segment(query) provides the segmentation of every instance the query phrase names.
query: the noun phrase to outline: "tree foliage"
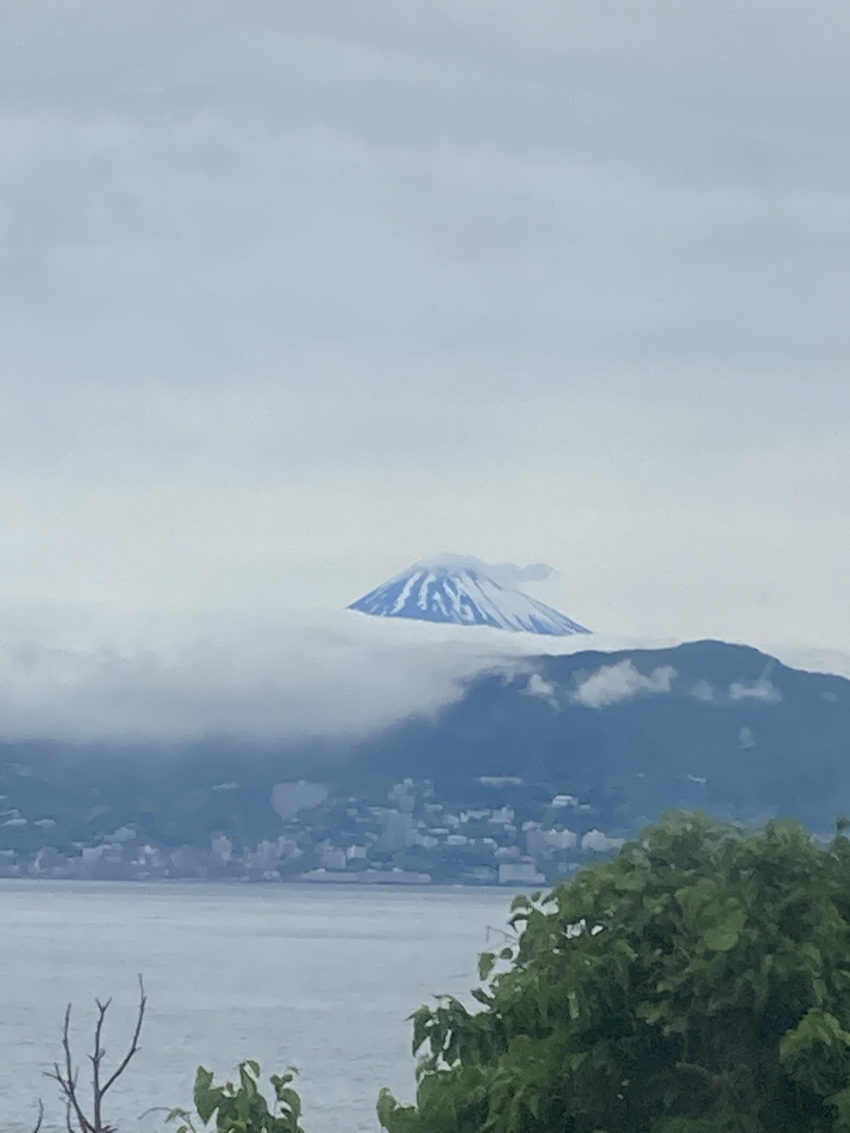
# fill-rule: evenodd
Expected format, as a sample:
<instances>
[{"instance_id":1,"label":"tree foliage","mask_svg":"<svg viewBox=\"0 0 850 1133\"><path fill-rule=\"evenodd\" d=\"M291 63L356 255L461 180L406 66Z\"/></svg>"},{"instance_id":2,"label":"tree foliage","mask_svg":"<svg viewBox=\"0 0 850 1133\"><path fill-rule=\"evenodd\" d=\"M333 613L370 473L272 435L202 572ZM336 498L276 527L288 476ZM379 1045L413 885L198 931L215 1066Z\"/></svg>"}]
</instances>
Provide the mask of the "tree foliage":
<instances>
[{"instance_id":1,"label":"tree foliage","mask_svg":"<svg viewBox=\"0 0 850 1133\"><path fill-rule=\"evenodd\" d=\"M774 822L750 835L698 815L671 814L622 849L616 859L586 869L545 897L517 898L512 909L517 945L480 957L481 985L473 993L481 1008L472 1012L456 998L442 997L413 1015L413 1053L421 1052L415 1107L402 1105L386 1090L378 1101L379 1120L388 1133L717 1133L850 1133L850 844L839 826L830 845L817 844L799 824Z\"/></svg>"}]
</instances>

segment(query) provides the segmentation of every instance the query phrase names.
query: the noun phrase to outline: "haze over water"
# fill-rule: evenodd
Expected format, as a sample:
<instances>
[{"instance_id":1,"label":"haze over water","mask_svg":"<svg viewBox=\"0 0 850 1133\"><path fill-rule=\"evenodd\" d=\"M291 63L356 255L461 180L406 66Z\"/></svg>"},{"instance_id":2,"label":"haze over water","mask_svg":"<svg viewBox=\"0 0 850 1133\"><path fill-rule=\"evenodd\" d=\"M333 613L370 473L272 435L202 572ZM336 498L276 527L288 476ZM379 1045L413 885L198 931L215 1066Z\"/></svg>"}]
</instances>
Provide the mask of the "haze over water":
<instances>
[{"instance_id":1,"label":"haze over water","mask_svg":"<svg viewBox=\"0 0 850 1133\"><path fill-rule=\"evenodd\" d=\"M437 992L465 993L474 985L477 954L487 946L487 925L505 928L511 894L492 890L348 890L335 887L93 883L0 881L3 931L0 949L0 1096L3 1100L4 1133L31 1133L39 1095L46 1101L45 1133L64 1128L64 1113L54 1085L40 1075L60 1053L62 1015L67 1001L73 1001L75 1048L83 1079L90 1045L94 997L115 996L105 1043L108 1055L121 1058L133 1026L137 973L143 972L150 1000L140 1053L110 1097L106 1118L124 1133L162 1130L164 1113L139 1116L151 1106L190 1105L194 1069L200 1063L225 1076L246 1056L260 1060L264 1073L296 1064L309 1133L356 1133L378 1129L374 1102L385 1084L407 1101L413 1097L415 1060L411 1056L409 1013Z\"/></svg>"}]
</instances>

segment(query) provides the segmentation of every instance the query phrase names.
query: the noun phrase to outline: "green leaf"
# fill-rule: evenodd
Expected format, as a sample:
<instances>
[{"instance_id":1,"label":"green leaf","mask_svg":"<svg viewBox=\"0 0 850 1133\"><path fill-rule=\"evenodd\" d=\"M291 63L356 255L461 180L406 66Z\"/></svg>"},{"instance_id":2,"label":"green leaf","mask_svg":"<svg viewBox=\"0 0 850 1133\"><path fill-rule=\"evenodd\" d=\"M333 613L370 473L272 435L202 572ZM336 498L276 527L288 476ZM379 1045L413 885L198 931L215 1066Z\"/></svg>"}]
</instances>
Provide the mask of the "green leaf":
<instances>
[{"instance_id":1,"label":"green leaf","mask_svg":"<svg viewBox=\"0 0 850 1133\"><path fill-rule=\"evenodd\" d=\"M422 1046L427 1040L434 1023L432 1011L428 1006L423 1006L416 1010L411 1017L413 1024L413 1029L412 1052L414 1057Z\"/></svg>"},{"instance_id":2,"label":"green leaf","mask_svg":"<svg viewBox=\"0 0 850 1133\"><path fill-rule=\"evenodd\" d=\"M211 1089L214 1077L213 1073L199 1066L196 1072L194 1091L194 1104L199 1115L204 1123L208 1122L219 1105L219 1091Z\"/></svg>"},{"instance_id":3,"label":"green leaf","mask_svg":"<svg viewBox=\"0 0 850 1133\"><path fill-rule=\"evenodd\" d=\"M711 952L726 952L735 947L739 939L739 933L734 926L720 924L706 931L703 938L706 946Z\"/></svg>"},{"instance_id":4,"label":"green leaf","mask_svg":"<svg viewBox=\"0 0 850 1133\"><path fill-rule=\"evenodd\" d=\"M485 951L480 954L478 960L478 971L479 979L483 981L487 980L492 972L496 962L496 957L493 952Z\"/></svg>"},{"instance_id":5,"label":"green leaf","mask_svg":"<svg viewBox=\"0 0 850 1133\"><path fill-rule=\"evenodd\" d=\"M569 1015L570 1019L574 1021L578 1019L580 1014L580 1010L577 996L574 990L570 990L568 994L568 1001Z\"/></svg>"}]
</instances>

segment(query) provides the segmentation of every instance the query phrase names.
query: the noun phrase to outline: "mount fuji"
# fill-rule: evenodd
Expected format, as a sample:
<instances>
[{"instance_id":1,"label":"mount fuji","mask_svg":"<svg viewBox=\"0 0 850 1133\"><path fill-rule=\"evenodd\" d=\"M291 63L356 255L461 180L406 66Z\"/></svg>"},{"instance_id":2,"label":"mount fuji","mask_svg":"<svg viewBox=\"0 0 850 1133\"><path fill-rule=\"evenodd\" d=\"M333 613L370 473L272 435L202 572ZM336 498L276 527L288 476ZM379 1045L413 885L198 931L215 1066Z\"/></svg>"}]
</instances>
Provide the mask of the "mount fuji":
<instances>
[{"instance_id":1,"label":"mount fuji","mask_svg":"<svg viewBox=\"0 0 850 1133\"><path fill-rule=\"evenodd\" d=\"M591 632L558 611L527 595L504 580L504 568L490 567L473 557L446 557L417 563L351 604L348 609L380 617L393 617L470 626L483 625L506 630L552 636L565 636ZM496 579L501 572L503 581Z\"/></svg>"}]
</instances>

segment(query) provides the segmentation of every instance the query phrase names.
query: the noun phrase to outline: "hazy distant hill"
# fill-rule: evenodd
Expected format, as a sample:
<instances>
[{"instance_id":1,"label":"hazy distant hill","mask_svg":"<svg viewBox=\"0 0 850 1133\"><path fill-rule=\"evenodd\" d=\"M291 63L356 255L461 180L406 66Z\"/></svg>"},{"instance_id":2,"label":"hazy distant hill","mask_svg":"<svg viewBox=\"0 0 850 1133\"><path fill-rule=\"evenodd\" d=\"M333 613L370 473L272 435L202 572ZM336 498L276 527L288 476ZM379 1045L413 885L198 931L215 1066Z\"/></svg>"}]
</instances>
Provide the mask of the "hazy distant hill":
<instances>
[{"instance_id":1,"label":"hazy distant hill","mask_svg":"<svg viewBox=\"0 0 850 1133\"><path fill-rule=\"evenodd\" d=\"M850 805L850 681L841 677L795 670L752 648L704 640L667 649L606 653L588 652L537 658L511 673L484 675L434 721L409 721L361 747L351 767L358 772L432 777L449 794L466 794L478 777L521 776L528 791L605 794L621 816L651 815L671 804L705 805L720 811L793 813L814 824L830 824L837 809Z\"/></svg>"},{"instance_id":2,"label":"hazy distant hill","mask_svg":"<svg viewBox=\"0 0 850 1133\"><path fill-rule=\"evenodd\" d=\"M331 799L355 796L386 805L388 786L405 778L432 780L436 797L460 805L511 805L521 815L537 813L554 794L569 794L586 802L604 829L626 831L672 804L703 805L716 812L750 819L776 814L797 815L818 830L828 829L838 812L850 809L850 680L796 670L748 647L704 640L667 649L580 653L523 660L472 680L459 700L430 719L412 719L361 742L259 745L228 738L162 748L71 747L49 742L0 744L0 847L68 846L132 824L143 837L170 844L208 844L211 832L224 829L239 839L276 837L282 822L269 803L275 782L309 778L324 784Z\"/></svg>"}]
</instances>

